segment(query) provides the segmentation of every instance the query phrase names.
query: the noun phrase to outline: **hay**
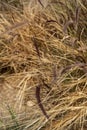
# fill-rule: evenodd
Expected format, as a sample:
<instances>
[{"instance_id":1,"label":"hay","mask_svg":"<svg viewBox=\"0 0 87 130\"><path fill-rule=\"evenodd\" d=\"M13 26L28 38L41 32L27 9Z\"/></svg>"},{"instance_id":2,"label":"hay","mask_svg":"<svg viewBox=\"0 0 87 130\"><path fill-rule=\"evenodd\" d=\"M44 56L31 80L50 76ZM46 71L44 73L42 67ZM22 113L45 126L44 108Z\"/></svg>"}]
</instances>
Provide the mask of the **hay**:
<instances>
[{"instance_id":1,"label":"hay","mask_svg":"<svg viewBox=\"0 0 87 130\"><path fill-rule=\"evenodd\" d=\"M0 2L0 117L0 129L9 130L47 130L86 130L87 126L86 124L87 114L87 65L87 53L86 55L87 47L86 45L87 41L87 16L86 18L87 10L87 4L82 0L76 0L70 1L64 0L48 1L43 7L38 0L35 5L31 5L33 4L27 0L23 1L11 0L4 0Z\"/></svg>"}]
</instances>

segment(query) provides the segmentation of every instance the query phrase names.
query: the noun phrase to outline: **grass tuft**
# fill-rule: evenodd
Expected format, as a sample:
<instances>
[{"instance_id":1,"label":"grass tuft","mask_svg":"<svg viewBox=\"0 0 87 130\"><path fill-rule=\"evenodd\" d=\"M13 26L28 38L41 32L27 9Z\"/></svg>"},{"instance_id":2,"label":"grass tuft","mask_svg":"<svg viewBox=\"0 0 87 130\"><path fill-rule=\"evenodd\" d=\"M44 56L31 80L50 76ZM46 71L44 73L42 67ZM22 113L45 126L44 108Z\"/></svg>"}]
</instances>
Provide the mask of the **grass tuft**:
<instances>
[{"instance_id":1,"label":"grass tuft","mask_svg":"<svg viewBox=\"0 0 87 130\"><path fill-rule=\"evenodd\" d=\"M87 16L86 18L87 10L87 3L83 0L62 0L64 1L58 0L44 0L42 1L38 0L34 1L24 0L4 0L0 2L0 129L5 130L86 130L87 128L87 78ZM9 104L7 108L7 104Z\"/></svg>"}]
</instances>

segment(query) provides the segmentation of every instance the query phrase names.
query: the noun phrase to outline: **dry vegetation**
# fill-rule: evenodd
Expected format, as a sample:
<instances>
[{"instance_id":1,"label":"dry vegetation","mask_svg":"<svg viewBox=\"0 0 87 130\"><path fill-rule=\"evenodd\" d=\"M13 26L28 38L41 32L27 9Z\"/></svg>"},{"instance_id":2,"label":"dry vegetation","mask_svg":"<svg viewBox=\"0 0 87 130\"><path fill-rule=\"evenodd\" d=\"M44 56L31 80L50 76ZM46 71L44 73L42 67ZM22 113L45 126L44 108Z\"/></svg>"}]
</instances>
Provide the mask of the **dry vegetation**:
<instances>
[{"instance_id":1,"label":"dry vegetation","mask_svg":"<svg viewBox=\"0 0 87 130\"><path fill-rule=\"evenodd\" d=\"M45 4L45 5L38 0L36 4L33 0L16 0L0 0L0 130L87 130L87 4L86 0L52 0Z\"/></svg>"}]
</instances>

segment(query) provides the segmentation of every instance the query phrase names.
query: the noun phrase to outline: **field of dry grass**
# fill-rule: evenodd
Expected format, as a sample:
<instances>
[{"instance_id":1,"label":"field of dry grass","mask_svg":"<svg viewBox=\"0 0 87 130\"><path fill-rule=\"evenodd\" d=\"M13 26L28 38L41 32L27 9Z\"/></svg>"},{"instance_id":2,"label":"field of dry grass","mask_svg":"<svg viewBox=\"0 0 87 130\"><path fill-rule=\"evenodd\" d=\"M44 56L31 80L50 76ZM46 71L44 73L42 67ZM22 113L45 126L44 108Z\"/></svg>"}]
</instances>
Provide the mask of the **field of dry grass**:
<instances>
[{"instance_id":1,"label":"field of dry grass","mask_svg":"<svg viewBox=\"0 0 87 130\"><path fill-rule=\"evenodd\" d=\"M87 130L87 16L87 4L86 0L47 0L49 1L43 0L43 2L40 0L22 0L0 0L0 130Z\"/></svg>"}]
</instances>

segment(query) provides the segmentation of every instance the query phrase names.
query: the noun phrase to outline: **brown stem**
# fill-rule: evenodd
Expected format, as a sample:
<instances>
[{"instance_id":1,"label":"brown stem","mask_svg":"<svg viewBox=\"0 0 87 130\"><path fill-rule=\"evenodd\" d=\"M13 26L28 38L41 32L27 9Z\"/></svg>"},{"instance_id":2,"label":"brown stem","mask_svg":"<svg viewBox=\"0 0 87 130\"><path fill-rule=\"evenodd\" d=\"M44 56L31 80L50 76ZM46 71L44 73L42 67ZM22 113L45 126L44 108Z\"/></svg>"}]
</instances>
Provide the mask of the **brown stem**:
<instances>
[{"instance_id":1,"label":"brown stem","mask_svg":"<svg viewBox=\"0 0 87 130\"><path fill-rule=\"evenodd\" d=\"M49 117L46 112L41 102L40 93L40 87L42 86L38 85L36 88L36 96L38 104L42 112L47 119L49 119Z\"/></svg>"}]
</instances>

